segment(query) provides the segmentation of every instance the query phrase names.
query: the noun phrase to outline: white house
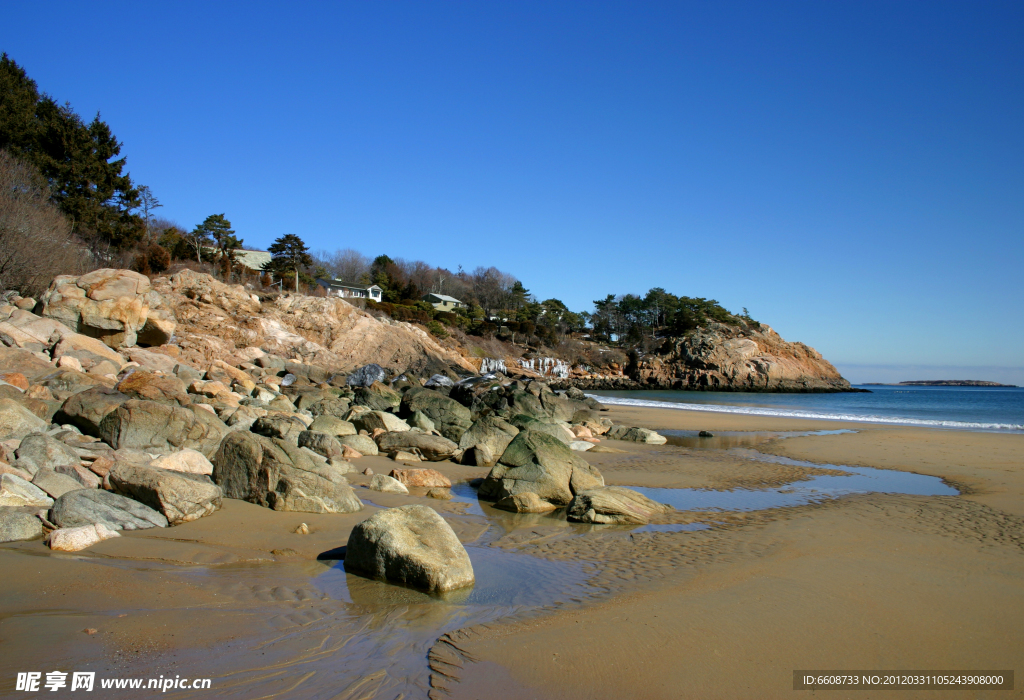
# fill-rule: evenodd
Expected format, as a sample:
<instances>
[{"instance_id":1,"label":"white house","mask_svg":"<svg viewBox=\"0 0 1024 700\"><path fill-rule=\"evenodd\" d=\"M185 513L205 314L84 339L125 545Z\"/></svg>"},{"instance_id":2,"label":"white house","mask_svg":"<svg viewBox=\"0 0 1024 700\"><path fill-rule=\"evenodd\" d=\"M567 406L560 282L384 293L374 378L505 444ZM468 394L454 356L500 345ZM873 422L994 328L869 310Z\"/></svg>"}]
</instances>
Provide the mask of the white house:
<instances>
[{"instance_id":1,"label":"white house","mask_svg":"<svg viewBox=\"0 0 1024 700\"><path fill-rule=\"evenodd\" d=\"M346 285L337 280L322 279L317 279L317 284L327 290L329 295L345 298L359 298L368 299L379 303L382 299L382 288L376 285L365 286L351 285Z\"/></svg>"}]
</instances>

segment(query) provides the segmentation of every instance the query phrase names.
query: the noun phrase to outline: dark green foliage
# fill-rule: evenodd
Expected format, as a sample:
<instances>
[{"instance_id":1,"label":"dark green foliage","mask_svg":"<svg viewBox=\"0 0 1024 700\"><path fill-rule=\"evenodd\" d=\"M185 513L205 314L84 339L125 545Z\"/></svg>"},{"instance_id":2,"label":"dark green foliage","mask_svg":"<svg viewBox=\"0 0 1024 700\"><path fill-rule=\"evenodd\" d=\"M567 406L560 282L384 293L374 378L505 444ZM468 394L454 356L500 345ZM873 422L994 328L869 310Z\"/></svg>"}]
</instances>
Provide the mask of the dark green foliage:
<instances>
[{"instance_id":1,"label":"dark green foliage","mask_svg":"<svg viewBox=\"0 0 1024 700\"><path fill-rule=\"evenodd\" d=\"M265 269L281 276L287 272L294 276L295 291L298 291L298 286L301 275L301 269L313 265L313 260L304 241L295 234L285 234L274 241L268 250L272 255L272 259Z\"/></svg>"},{"instance_id":2,"label":"dark green foliage","mask_svg":"<svg viewBox=\"0 0 1024 700\"><path fill-rule=\"evenodd\" d=\"M660 288L653 288L643 297L630 294L620 296L610 295L594 302L595 312L590 318L595 335L607 338L614 334L627 345L638 344L645 337L653 337L659 334L664 335L680 336L708 322L737 323L741 318L730 313L716 301L698 297L678 297Z\"/></svg>"},{"instance_id":3,"label":"dark green foliage","mask_svg":"<svg viewBox=\"0 0 1024 700\"><path fill-rule=\"evenodd\" d=\"M225 276L230 276L236 257L237 251L242 248L243 241L235 235L230 223L222 213L209 216L188 235L190 245L200 262L204 248L213 247L215 258L220 265Z\"/></svg>"},{"instance_id":4,"label":"dark green foliage","mask_svg":"<svg viewBox=\"0 0 1024 700\"><path fill-rule=\"evenodd\" d=\"M49 184L52 199L71 220L77 234L97 246L127 247L141 240L145 222L133 211L140 206L139 194L124 169L127 160L120 156L121 146L108 125L97 116L87 125L69 104L60 105L49 95L40 94L35 82L20 67L4 53L0 58L0 149L7 149L37 167Z\"/></svg>"},{"instance_id":5,"label":"dark green foliage","mask_svg":"<svg viewBox=\"0 0 1024 700\"><path fill-rule=\"evenodd\" d=\"M446 338L449 334L443 325L437 321L429 321L426 326L429 332L436 337L441 338Z\"/></svg>"},{"instance_id":6,"label":"dark green foliage","mask_svg":"<svg viewBox=\"0 0 1024 700\"><path fill-rule=\"evenodd\" d=\"M392 318L396 320L407 322L418 323L425 326L434 320L433 315L433 309L425 310L416 306L411 306L389 303L391 302L375 302L372 300L366 300L366 308L369 309L382 311Z\"/></svg>"},{"instance_id":7,"label":"dark green foliage","mask_svg":"<svg viewBox=\"0 0 1024 700\"><path fill-rule=\"evenodd\" d=\"M170 253L164 248L157 244L153 244L146 247L136 258L133 266L136 271L145 274L157 274L164 271L169 267L171 259Z\"/></svg>"}]
</instances>

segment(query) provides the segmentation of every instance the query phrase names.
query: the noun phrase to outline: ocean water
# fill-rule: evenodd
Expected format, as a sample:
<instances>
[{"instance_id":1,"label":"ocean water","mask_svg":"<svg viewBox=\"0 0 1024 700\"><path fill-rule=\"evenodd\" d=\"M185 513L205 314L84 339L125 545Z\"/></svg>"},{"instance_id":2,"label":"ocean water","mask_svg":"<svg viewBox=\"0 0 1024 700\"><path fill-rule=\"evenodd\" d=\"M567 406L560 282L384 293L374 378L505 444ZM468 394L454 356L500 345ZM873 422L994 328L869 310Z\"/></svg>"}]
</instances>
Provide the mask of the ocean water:
<instances>
[{"instance_id":1,"label":"ocean water","mask_svg":"<svg viewBox=\"0 0 1024 700\"><path fill-rule=\"evenodd\" d=\"M928 427L1005 432L1024 432L1024 388L959 387L858 386L872 393L780 394L721 392L660 391L592 391L588 393L609 404L629 405L739 414L831 420L841 420Z\"/></svg>"}]
</instances>

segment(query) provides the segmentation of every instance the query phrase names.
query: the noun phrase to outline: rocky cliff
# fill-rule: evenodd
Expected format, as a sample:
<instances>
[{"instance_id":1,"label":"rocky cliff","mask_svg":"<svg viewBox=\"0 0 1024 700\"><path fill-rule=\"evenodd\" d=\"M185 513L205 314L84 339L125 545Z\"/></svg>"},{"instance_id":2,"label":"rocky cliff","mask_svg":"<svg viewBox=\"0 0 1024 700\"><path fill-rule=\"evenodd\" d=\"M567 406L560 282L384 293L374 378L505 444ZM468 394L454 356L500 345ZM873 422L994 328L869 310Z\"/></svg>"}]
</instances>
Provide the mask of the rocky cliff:
<instances>
[{"instance_id":1,"label":"rocky cliff","mask_svg":"<svg viewBox=\"0 0 1024 700\"><path fill-rule=\"evenodd\" d=\"M597 389L669 389L713 391L774 392L820 392L851 391L851 386L828 361L812 348L800 342L788 342L767 325L754 323L735 326L712 323L681 338L668 338L653 352L635 356L619 377L577 375L552 385Z\"/></svg>"}]
</instances>

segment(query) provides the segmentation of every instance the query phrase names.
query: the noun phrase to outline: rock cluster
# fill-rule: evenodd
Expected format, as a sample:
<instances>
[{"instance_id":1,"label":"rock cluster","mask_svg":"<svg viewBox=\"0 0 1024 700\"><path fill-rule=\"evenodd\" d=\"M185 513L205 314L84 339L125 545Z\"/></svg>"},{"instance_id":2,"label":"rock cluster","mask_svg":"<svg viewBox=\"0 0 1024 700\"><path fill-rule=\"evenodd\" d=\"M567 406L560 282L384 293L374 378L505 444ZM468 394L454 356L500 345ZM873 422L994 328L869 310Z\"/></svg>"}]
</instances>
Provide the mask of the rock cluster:
<instances>
[{"instance_id":1,"label":"rock cluster","mask_svg":"<svg viewBox=\"0 0 1024 700\"><path fill-rule=\"evenodd\" d=\"M227 497L279 511L350 514L365 507L345 476L357 470L350 460L380 453L406 463L457 461L486 469L479 495L514 513L541 513L567 506L572 519L599 524L640 522L665 510L631 491L605 486L603 476L580 455L605 438L662 444L663 437L642 428L611 425L599 403L576 389L560 394L539 380L513 380L498 374L451 379L473 367L410 324L383 324L339 299L284 296L265 302L243 289L188 270L156 281L126 270L99 270L84 276L57 278L38 303L0 306L0 542L45 537L53 550L78 551L126 530L171 527L215 514ZM426 506L405 506L378 512L353 531L345 558L348 569L440 593L473 584L470 559L447 522ZM383 493L451 499L451 481L436 469L404 467L372 476L369 488Z\"/></svg>"}]
</instances>

